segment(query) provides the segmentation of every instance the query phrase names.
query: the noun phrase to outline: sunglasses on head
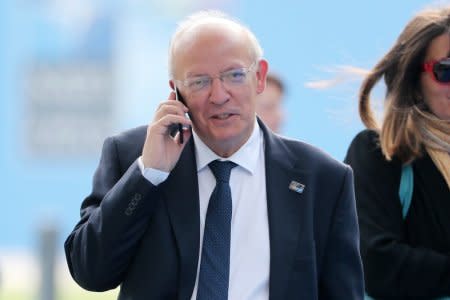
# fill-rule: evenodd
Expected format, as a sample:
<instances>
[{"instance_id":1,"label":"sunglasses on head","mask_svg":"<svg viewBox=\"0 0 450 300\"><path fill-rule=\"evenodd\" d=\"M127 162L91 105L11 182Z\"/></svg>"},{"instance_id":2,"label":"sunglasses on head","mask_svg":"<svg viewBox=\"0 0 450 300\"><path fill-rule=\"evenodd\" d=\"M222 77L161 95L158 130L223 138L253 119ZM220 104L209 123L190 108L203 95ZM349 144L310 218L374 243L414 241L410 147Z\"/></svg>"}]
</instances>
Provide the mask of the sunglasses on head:
<instances>
[{"instance_id":1,"label":"sunglasses on head","mask_svg":"<svg viewBox=\"0 0 450 300\"><path fill-rule=\"evenodd\" d=\"M450 84L450 58L443 58L445 59L437 60L432 60L427 62L423 64L423 70L428 73L430 74L434 81L440 84Z\"/></svg>"}]
</instances>

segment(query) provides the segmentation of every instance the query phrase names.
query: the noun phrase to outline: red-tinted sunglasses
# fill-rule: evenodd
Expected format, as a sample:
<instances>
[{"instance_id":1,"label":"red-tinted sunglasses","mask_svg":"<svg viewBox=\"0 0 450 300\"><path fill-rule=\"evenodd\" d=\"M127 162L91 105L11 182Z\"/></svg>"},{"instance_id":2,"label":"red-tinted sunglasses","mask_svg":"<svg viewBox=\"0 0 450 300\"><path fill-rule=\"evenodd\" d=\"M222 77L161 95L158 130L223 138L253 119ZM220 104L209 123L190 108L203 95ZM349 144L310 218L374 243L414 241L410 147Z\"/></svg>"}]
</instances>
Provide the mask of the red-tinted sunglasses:
<instances>
[{"instance_id":1,"label":"red-tinted sunglasses","mask_svg":"<svg viewBox=\"0 0 450 300\"><path fill-rule=\"evenodd\" d=\"M434 81L435 81L440 84L450 85L450 58L443 58L445 59L437 60L432 60L427 62L423 64L423 70L428 73L430 74Z\"/></svg>"}]
</instances>

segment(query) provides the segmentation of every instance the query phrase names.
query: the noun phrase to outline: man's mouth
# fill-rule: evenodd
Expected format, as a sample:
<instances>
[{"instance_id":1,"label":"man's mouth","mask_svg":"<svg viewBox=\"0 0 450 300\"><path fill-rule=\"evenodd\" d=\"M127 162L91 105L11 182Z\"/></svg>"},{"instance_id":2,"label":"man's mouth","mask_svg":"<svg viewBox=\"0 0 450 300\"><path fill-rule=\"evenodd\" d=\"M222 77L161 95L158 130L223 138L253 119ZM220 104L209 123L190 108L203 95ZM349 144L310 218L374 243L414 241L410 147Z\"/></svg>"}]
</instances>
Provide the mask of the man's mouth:
<instances>
[{"instance_id":1,"label":"man's mouth","mask_svg":"<svg viewBox=\"0 0 450 300\"><path fill-rule=\"evenodd\" d=\"M223 114L218 114L213 116L214 119L224 120L228 118L234 114L228 113L221 113Z\"/></svg>"}]
</instances>

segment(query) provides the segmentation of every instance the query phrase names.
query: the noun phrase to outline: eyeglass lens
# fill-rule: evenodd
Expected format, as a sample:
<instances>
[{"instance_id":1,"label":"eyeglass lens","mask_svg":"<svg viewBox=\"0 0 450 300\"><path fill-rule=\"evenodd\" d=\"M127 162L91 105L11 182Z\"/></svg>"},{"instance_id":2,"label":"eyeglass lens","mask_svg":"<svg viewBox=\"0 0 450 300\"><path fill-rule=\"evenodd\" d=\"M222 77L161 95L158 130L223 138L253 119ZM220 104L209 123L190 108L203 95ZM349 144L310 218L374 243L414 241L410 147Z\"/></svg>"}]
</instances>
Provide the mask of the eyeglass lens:
<instances>
[{"instance_id":1,"label":"eyeglass lens","mask_svg":"<svg viewBox=\"0 0 450 300\"><path fill-rule=\"evenodd\" d=\"M435 63L433 67L433 71L434 75L439 82L447 83L450 82L450 59L448 58Z\"/></svg>"}]
</instances>

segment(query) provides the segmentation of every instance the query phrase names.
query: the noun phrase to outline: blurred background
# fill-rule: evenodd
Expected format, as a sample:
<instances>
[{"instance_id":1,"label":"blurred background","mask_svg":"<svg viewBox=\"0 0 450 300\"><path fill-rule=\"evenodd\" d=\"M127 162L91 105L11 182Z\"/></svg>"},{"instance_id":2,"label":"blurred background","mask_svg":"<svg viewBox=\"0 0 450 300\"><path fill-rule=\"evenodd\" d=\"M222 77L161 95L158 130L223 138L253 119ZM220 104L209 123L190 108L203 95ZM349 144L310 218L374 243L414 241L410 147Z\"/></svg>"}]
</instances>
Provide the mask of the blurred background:
<instances>
[{"instance_id":1,"label":"blurred background","mask_svg":"<svg viewBox=\"0 0 450 300\"><path fill-rule=\"evenodd\" d=\"M282 77L287 87L284 103L286 114L282 134L320 146L338 160L342 160L352 138L362 127L357 114L357 91L362 78L338 75L343 65L369 69L390 47L411 16L422 8L443 3L420 0L394 1L389 0L367 1L350 0L326 1L176 0L2 0L0 5L0 175L2 216L0 222L0 299L14 300L23 299L115 299L116 291L101 294L85 292L73 283L66 267L62 243L78 220L81 201L90 192L92 176L98 161L103 140L106 136L149 122L158 103L167 98L170 91L168 84L167 51L169 40L178 20L199 9L220 9L238 18L255 32L263 47L271 69ZM340 83L329 90L320 88L336 82Z\"/></svg>"}]
</instances>

